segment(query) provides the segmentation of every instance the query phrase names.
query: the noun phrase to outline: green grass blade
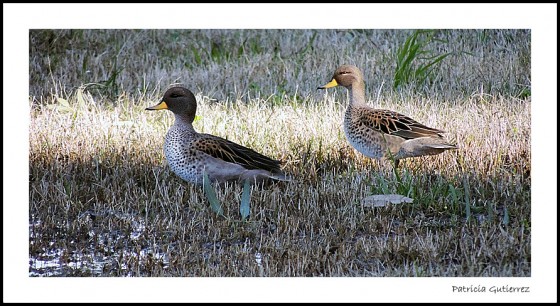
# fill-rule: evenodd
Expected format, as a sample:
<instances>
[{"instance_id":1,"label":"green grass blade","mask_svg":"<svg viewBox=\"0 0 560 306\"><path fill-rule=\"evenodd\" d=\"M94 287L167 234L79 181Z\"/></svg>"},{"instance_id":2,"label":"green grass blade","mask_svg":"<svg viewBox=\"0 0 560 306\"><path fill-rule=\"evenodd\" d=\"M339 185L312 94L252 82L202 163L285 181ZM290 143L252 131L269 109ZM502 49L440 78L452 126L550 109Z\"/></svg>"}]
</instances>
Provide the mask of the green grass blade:
<instances>
[{"instance_id":1,"label":"green grass blade","mask_svg":"<svg viewBox=\"0 0 560 306\"><path fill-rule=\"evenodd\" d=\"M507 206L504 206L504 211L503 222L501 222L505 225L508 225L510 220L509 216L509 212L508 211Z\"/></svg>"},{"instance_id":2,"label":"green grass blade","mask_svg":"<svg viewBox=\"0 0 560 306\"><path fill-rule=\"evenodd\" d=\"M460 207L458 206L459 200L459 198L457 194L456 188L451 184L449 184L449 191L452 197L453 201L453 206L456 207Z\"/></svg>"},{"instance_id":3,"label":"green grass blade","mask_svg":"<svg viewBox=\"0 0 560 306\"><path fill-rule=\"evenodd\" d=\"M464 180L464 194L465 208L466 220L467 222L470 221L471 214L470 203L470 193L468 181L467 177L465 177Z\"/></svg>"},{"instance_id":4,"label":"green grass blade","mask_svg":"<svg viewBox=\"0 0 560 306\"><path fill-rule=\"evenodd\" d=\"M428 68L440 62L448 56L452 54L451 53L448 53L441 55L436 58L435 60L428 64L424 66L424 68Z\"/></svg>"},{"instance_id":5,"label":"green grass blade","mask_svg":"<svg viewBox=\"0 0 560 306\"><path fill-rule=\"evenodd\" d=\"M196 47L191 47L192 55L193 53L194 60L198 66L199 65L203 62L202 61L201 57Z\"/></svg>"}]
</instances>

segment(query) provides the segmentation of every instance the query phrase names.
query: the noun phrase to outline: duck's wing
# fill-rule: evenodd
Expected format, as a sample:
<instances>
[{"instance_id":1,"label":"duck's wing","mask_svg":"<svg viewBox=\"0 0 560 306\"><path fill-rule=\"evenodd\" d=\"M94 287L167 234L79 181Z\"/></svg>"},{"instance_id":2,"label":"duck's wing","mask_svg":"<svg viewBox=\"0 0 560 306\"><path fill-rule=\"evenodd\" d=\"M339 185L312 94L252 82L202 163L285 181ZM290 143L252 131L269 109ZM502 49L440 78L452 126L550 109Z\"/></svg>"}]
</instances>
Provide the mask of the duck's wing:
<instances>
[{"instance_id":1,"label":"duck's wing","mask_svg":"<svg viewBox=\"0 0 560 306\"><path fill-rule=\"evenodd\" d=\"M382 133L401 137L405 139L411 139L423 137L442 137L441 133L446 133L441 130L429 127L420 123L409 117L393 111L387 110L382 110L367 108L358 109L357 123L362 126L366 126Z\"/></svg>"},{"instance_id":2,"label":"duck's wing","mask_svg":"<svg viewBox=\"0 0 560 306\"><path fill-rule=\"evenodd\" d=\"M240 165L250 170L255 169L260 169L272 172L280 172L281 161L275 160L261 154L251 149L217 136L206 134L199 134L199 137L191 143L191 148L192 148L205 153L213 157L232 163Z\"/></svg>"}]
</instances>

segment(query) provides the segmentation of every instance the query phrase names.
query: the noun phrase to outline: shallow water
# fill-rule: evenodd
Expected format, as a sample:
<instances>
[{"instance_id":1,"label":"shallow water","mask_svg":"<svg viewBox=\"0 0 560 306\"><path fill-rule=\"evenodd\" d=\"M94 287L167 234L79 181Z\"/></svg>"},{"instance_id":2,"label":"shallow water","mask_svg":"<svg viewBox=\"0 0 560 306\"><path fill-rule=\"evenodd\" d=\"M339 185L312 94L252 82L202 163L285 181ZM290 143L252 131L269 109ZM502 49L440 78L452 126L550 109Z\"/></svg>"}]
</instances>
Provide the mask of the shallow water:
<instances>
[{"instance_id":1,"label":"shallow water","mask_svg":"<svg viewBox=\"0 0 560 306\"><path fill-rule=\"evenodd\" d=\"M40 220L35 219L29 224L30 230L30 248L35 244L43 245L41 252L30 253L29 264L29 277L52 276L106 276L110 275L131 276L145 276L141 271L127 272L130 268L130 263L145 263L150 261L165 270L169 265L169 255L157 245L142 248L138 251L138 244L131 243L141 238L145 231L146 227L143 220L127 214L107 212L96 214L87 212L79 216L86 222L92 223L92 217L115 217L120 220L124 220L132 226L132 230L128 235L121 230L106 231L92 226L87 235L89 240L79 243L72 239L68 242L72 249L56 247L57 241L44 242L39 240L38 230L42 224Z\"/></svg>"}]
</instances>

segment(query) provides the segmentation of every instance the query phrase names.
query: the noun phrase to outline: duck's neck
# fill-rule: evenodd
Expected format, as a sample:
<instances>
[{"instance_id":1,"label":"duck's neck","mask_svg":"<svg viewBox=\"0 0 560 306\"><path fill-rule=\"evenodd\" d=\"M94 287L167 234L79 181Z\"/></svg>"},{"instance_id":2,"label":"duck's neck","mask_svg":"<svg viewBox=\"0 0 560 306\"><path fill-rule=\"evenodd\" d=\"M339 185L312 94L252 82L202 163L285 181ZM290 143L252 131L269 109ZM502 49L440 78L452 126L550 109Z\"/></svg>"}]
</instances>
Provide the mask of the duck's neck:
<instances>
[{"instance_id":1,"label":"duck's neck","mask_svg":"<svg viewBox=\"0 0 560 306\"><path fill-rule=\"evenodd\" d=\"M180 114L176 114L175 112L174 117L175 115L175 121L174 125L181 128L191 131L194 131L193 123L194 119L194 115Z\"/></svg>"},{"instance_id":2,"label":"duck's neck","mask_svg":"<svg viewBox=\"0 0 560 306\"><path fill-rule=\"evenodd\" d=\"M349 107L355 107L359 106L366 105L365 92L365 83L362 81L357 81L359 82L354 82L351 86L347 87L349 91L350 98Z\"/></svg>"}]
</instances>

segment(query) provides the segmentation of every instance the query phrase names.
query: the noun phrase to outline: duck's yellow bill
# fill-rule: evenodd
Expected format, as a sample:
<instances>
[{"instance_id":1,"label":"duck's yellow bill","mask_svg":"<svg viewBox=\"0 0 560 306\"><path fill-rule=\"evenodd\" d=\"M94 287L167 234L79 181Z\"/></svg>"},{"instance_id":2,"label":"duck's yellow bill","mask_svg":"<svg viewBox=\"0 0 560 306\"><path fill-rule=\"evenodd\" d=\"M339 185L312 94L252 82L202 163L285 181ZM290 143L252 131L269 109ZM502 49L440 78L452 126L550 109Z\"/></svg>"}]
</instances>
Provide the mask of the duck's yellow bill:
<instances>
[{"instance_id":1,"label":"duck's yellow bill","mask_svg":"<svg viewBox=\"0 0 560 306\"><path fill-rule=\"evenodd\" d=\"M331 81L325 85L320 87L319 88L319 89L323 89L330 88L338 86L338 84L335 79L331 79L333 80Z\"/></svg>"},{"instance_id":2,"label":"duck's yellow bill","mask_svg":"<svg viewBox=\"0 0 560 306\"><path fill-rule=\"evenodd\" d=\"M168 109L168 107L166 103L164 102L166 101L161 101L160 103L154 106L152 106L145 109L148 110L157 110Z\"/></svg>"}]
</instances>

